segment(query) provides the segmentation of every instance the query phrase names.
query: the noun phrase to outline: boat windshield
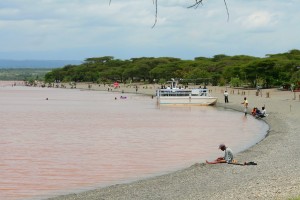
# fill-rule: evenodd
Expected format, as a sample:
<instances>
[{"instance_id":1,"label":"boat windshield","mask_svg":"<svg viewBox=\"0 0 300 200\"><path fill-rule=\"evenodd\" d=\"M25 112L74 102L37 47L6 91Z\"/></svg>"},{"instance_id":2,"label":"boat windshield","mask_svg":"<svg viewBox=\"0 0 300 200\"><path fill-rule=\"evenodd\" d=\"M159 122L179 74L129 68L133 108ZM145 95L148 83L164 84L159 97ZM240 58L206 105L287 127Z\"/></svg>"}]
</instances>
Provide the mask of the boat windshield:
<instances>
[{"instance_id":1,"label":"boat windshield","mask_svg":"<svg viewBox=\"0 0 300 200\"><path fill-rule=\"evenodd\" d=\"M208 93L208 89L163 89L159 90L158 96L209 96Z\"/></svg>"},{"instance_id":2,"label":"boat windshield","mask_svg":"<svg viewBox=\"0 0 300 200\"><path fill-rule=\"evenodd\" d=\"M191 92L191 90L176 90L176 91L171 89L169 90L162 90L160 91L160 95L158 96L190 96Z\"/></svg>"}]
</instances>

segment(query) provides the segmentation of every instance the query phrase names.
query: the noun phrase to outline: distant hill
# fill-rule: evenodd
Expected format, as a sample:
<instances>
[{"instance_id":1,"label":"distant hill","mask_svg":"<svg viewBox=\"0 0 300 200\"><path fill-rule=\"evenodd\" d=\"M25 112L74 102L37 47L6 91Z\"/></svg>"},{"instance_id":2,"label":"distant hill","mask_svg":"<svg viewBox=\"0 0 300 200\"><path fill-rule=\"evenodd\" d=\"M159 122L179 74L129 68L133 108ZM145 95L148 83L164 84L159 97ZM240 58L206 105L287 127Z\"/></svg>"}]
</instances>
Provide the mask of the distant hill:
<instances>
[{"instance_id":1,"label":"distant hill","mask_svg":"<svg viewBox=\"0 0 300 200\"><path fill-rule=\"evenodd\" d=\"M16 60L0 59L0 68L60 68L66 65L77 65L82 64L82 61L78 60Z\"/></svg>"}]
</instances>

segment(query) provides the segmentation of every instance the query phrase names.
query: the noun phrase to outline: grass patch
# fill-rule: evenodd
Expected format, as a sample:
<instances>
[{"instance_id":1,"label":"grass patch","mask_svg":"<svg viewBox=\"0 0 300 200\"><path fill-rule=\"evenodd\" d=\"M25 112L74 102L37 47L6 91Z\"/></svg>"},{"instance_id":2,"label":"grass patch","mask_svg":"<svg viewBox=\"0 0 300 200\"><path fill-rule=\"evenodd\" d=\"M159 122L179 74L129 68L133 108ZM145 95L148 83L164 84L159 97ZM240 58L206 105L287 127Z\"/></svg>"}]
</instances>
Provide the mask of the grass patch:
<instances>
[{"instance_id":1,"label":"grass patch","mask_svg":"<svg viewBox=\"0 0 300 200\"><path fill-rule=\"evenodd\" d=\"M299 197L291 198L288 200L300 200L300 195Z\"/></svg>"}]
</instances>

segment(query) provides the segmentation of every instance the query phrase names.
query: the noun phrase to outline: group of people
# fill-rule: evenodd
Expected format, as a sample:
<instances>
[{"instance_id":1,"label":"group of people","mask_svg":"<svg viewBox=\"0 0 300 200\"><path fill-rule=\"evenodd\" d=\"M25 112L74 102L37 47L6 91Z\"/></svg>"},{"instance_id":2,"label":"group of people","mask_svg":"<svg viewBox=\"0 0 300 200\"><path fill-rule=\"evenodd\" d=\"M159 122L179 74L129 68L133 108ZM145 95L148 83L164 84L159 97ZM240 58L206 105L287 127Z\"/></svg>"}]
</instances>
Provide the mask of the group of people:
<instances>
[{"instance_id":1,"label":"group of people","mask_svg":"<svg viewBox=\"0 0 300 200\"><path fill-rule=\"evenodd\" d=\"M252 116L256 117L257 118L262 118L267 116L268 114L267 115L265 107L264 105L260 111L257 107L254 107L251 112ZM245 97L244 96L244 100L241 104L245 105L244 106L244 110L245 116L247 115L247 111L249 103L248 102L247 98Z\"/></svg>"},{"instance_id":2,"label":"group of people","mask_svg":"<svg viewBox=\"0 0 300 200\"><path fill-rule=\"evenodd\" d=\"M256 107L253 108L251 113L254 117L261 118L268 116L267 115L265 107L263 106L261 110L260 110Z\"/></svg>"},{"instance_id":3,"label":"group of people","mask_svg":"<svg viewBox=\"0 0 300 200\"><path fill-rule=\"evenodd\" d=\"M127 97L125 96L120 96L120 99L127 99ZM117 100L117 97L115 97L115 100Z\"/></svg>"},{"instance_id":4,"label":"group of people","mask_svg":"<svg viewBox=\"0 0 300 200\"><path fill-rule=\"evenodd\" d=\"M221 163L228 163L230 164L237 161L233 160L233 153L231 149L229 148L224 144L220 144L219 147L220 150L224 151L224 156L222 157L217 158L212 164ZM254 107L251 113L254 117L261 118L266 117L267 115L266 110L264 105L260 111L257 107ZM247 111L249 103L246 97L244 97L244 99L242 103L244 107L244 110L245 116L247 115ZM225 90L224 95L225 103L228 103L228 92L226 91ZM246 163L245 161L244 165L256 165L256 163L252 162Z\"/></svg>"}]
</instances>

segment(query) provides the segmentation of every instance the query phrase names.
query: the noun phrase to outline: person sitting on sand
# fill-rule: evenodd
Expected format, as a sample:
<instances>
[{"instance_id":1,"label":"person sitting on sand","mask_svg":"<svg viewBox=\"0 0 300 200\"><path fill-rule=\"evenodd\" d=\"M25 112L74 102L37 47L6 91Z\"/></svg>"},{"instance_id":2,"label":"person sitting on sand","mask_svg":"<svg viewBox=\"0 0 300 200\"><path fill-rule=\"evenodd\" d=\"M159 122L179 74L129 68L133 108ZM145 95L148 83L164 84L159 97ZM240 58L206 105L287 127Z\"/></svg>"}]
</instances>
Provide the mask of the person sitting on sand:
<instances>
[{"instance_id":1,"label":"person sitting on sand","mask_svg":"<svg viewBox=\"0 0 300 200\"><path fill-rule=\"evenodd\" d=\"M265 107L262 107L262 111L259 111L261 112L257 114L256 117L262 118L267 116L266 110Z\"/></svg>"},{"instance_id":2,"label":"person sitting on sand","mask_svg":"<svg viewBox=\"0 0 300 200\"><path fill-rule=\"evenodd\" d=\"M257 109L258 108L254 107L251 112L252 116L256 116L256 113Z\"/></svg>"},{"instance_id":3,"label":"person sitting on sand","mask_svg":"<svg viewBox=\"0 0 300 200\"><path fill-rule=\"evenodd\" d=\"M267 115L265 107L262 107L261 116L266 117L264 116L268 116Z\"/></svg>"},{"instance_id":4,"label":"person sitting on sand","mask_svg":"<svg viewBox=\"0 0 300 200\"><path fill-rule=\"evenodd\" d=\"M220 144L219 147L220 150L225 151L225 153L224 157L220 157L215 161L222 163L231 163L233 160L233 153L231 149L225 146L227 145L223 144Z\"/></svg>"},{"instance_id":5,"label":"person sitting on sand","mask_svg":"<svg viewBox=\"0 0 300 200\"><path fill-rule=\"evenodd\" d=\"M256 109L256 115L255 116L257 117L261 115L261 111L257 108Z\"/></svg>"}]
</instances>

